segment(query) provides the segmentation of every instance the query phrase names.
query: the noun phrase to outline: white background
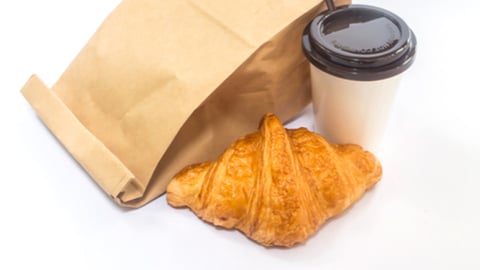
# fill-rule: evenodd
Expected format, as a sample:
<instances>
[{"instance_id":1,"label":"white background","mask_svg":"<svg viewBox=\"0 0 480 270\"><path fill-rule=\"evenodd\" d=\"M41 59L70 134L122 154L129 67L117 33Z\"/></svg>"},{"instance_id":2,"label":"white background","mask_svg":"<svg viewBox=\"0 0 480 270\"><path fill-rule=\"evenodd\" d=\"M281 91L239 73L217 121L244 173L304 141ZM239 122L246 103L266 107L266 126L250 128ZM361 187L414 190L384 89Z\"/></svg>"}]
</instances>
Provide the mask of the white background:
<instances>
[{"instance_id":1,"label":"white background","mask_svg":"<svg viewBox=\"0 0 480 270\"><path fill-rule=\"evenodd\" d=\"M289 249L267 249L252 242L238 232L218 229L201 221L188 210L178 210L168 206L163 196L139 210L124 210L113 203L46 129L19 91L32 73L37 73L49 85L53 84L100 24L119 1L96 0L68 1L47 0L39 1L16 0L0 2L0 237L0 269L261 269L480 269L480 156L479 53L480 15L477 1L396 1L364 0L355 2L377 5L398 13L414 30L418 39L417 61L406 73L393 109L380 158L384 167L383 180L345 214L328 222L305 244ZM288 126L312 126L311 110Z\"/></svg>"}]
</instances>

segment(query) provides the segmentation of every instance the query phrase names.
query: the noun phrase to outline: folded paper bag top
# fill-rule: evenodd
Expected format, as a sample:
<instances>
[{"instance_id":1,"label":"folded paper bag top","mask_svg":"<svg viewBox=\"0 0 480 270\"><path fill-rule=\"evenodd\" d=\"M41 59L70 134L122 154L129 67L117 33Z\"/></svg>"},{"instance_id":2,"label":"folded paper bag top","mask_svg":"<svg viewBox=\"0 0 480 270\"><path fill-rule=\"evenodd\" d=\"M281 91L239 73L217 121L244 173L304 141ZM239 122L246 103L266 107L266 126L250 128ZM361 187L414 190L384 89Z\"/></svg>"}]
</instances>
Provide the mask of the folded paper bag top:
<instances>
[{"instance_id":1,"label":"folded paper bag top","mask_svg":"<svg viewBox=\"0 0 480 270\"><path fill-rule=\"evenodd\" d=\"M163 193L168 182L175 173L186 165L214 158L227 146L238 137L256 129L260 118L267 111L274 112L284 121L298 114L310 100L308 64L301 50L301 34L305 26L315 15L327 7L319 0L294 1L245 0L233 1L194 0L124 0L105 21L52 88L47 88L38 77L32 76L21 91L51 131L100 186L121 205L138 208ZM349 1L337 1L339 5Z\"/></svg>"}]
</instances>

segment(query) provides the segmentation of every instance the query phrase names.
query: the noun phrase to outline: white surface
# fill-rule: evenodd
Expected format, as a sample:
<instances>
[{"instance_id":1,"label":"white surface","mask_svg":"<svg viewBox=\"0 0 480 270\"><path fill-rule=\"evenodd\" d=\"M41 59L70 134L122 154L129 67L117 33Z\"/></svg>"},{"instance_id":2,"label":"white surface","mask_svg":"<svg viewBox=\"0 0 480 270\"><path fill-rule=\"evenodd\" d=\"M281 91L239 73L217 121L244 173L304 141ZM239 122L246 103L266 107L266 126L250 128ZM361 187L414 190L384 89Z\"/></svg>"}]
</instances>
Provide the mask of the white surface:
<instances>
[{"instance_id":1,"label":"white surface","mask_svg":"<svg viewBox=\"0 0 480 270\"><path fill-rule=\"evenodd\" d=\"M363 0L358 2L378 5L393 11L405 19L418 36L418 54L416 62L405 75L393 109L380 158L384 167L383 180L347 213L330 221L304 245L289 249L266 249L248 240L238 232L217 229L201 221L188 210L178 210L167 206L164 195L142 209L127 211L121 209L111 202L46 129L18 91L32 73L37 73L50 85L54 83L101 22L118 1L58 1L52 0L36 1L0 1L0 113L1 128L0 153L1 179L0 214L0 269L266 269L480 269L480 195L480 117L478 71L478 38L480 19L475 1L383 1ZM289 126L312 125L312 111L308 112Z\"/></svg>"}]
</instances>

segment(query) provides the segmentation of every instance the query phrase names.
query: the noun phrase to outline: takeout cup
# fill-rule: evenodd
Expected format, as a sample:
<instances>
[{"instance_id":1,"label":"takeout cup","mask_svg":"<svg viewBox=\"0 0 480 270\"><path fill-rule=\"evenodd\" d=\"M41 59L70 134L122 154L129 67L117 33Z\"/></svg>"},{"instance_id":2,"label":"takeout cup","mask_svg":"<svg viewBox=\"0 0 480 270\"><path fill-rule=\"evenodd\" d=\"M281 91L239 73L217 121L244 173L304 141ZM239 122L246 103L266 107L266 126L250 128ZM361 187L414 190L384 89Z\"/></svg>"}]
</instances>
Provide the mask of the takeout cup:
<instances>
[{"instance_id":1,"label":"takeout cup","mask_svg":"<svg viewBox=\"0 0 480 270\"><path fill-rule=\"evenodd\" d=\"M389 11L376 7L361 5L345 5L332 10L328 10L316 16L305 28L302 39L303 50L310 63L310 72L315 123L315 130L332 142L341 144L352 143L358 144L369 150L374 152L379 150L384 132L402 73L412 65L415 56L416 40L414 33L401 18Z\"/></svg>"}]
</instances>

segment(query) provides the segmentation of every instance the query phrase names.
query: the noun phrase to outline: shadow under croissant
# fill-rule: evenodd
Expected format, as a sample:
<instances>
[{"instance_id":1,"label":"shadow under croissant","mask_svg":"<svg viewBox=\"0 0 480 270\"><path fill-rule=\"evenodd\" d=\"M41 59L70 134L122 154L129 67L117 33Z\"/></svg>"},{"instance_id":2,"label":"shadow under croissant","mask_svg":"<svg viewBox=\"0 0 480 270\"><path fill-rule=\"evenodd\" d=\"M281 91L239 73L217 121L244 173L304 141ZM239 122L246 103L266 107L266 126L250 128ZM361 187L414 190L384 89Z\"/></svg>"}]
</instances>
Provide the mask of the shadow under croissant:
<instances>
[{"instance_id":1,"label":"shadow under croissant","mask_svg":"<svg viewBox=\"0 0 480 270\"><path fill-rule=\"evenodd\" d=\"M359 201L364 201L373 195L374 189L376 185L372 186L372 187L365 191L364 195L354 202L348 207L339 214L326 219L322 224L320 224L313 234L312 234L303 242L296 243L291 246L276 246L278 245L265 246L251 238L244 232L235 228L235 226L232 228L228 228L216 225L211 222L200 217L196 215L194 211L187 206L174 206L168 203L172 207L179 210L188 211L194 214L195 217L200 220L205 224L213 227L216 231L238 232L242 234L247 240L268 250L288 250L293 248L297 248L301 247L306 246L310 239L314 239L322 230L322 228L328 227L332 223L345 218L344 216L348 216L351 211L356 207Z\"/></svg>"}]
</instances>

